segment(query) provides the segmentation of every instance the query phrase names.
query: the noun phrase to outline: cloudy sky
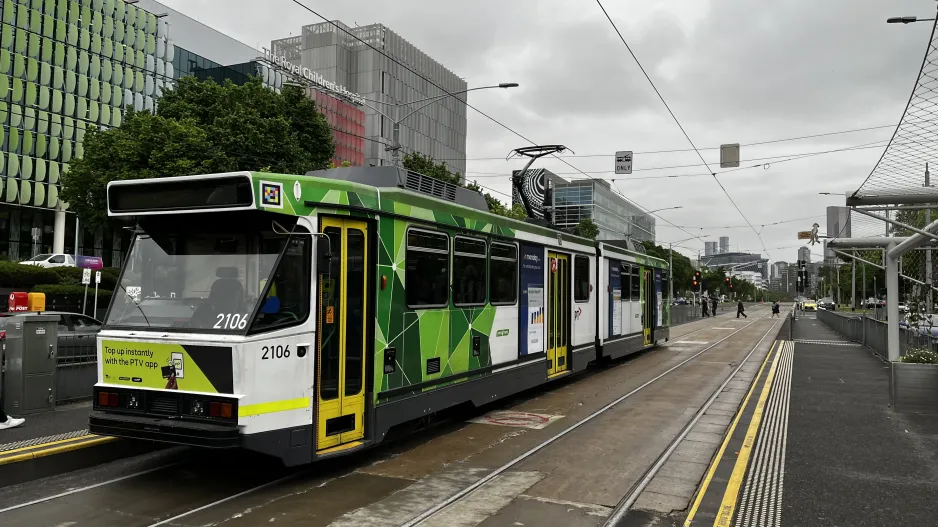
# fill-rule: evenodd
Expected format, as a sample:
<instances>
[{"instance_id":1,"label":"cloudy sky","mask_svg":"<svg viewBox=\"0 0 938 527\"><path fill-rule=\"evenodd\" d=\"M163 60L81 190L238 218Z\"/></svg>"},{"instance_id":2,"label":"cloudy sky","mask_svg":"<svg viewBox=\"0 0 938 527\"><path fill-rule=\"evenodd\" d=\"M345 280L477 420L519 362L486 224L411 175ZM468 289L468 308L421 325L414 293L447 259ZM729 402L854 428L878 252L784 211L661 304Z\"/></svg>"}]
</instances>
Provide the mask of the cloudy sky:
<instances>
[{"instance_id":1,"label":"cloudy sky","mask_svg":"<svg viewBox=\"0 0 938 527\"><path fill-rule=\"evenodd\" d=\"M689 145L594 0L475 0L471 2L416 0L345 0L341 2L300 0L324 16L351 25L381 22L476 86L511 81L522 85L514 90L488 90L470 94L470 103L537 143L567 145L578 154L563 161L547 158L540 165L568 178L597 177L609 179L626 196L648 210L680 206L659 215L694 235L730 236L733 249L767 253L772 260L796 260L797 230L808 230L815 220L825 229L825 206L843 204L843 197L818 195L855 189L874 166L903 111L919 69L932 27L928 22L905 25L884 23L889 16L931 17L936 9L934 0L787 0L783 2L732 0L604 0L603 4L688 134L715 172L719 172L719 150L702 148L740 142L743 165L770 164L720 175L719 180L761 237L750 228L694 152L646 153L689 149ZM290 0L161 0L165 4L252 46L267 45L272 39L299 34L301 26L322 21ZM509 150L528 144L518 136L470 109L468 124L468 178L502 193L510 192L507 173L524 165L503 160ZM614 176L614 151L636 151L632 176ZM657 220L657 243L678 242L690 234ZM753 143L876 127L865 131L748 146ZM681 252L695 255L704 243L692 239ZM779 163L792 155L851 149ZM820 245L812 253L821 258Z\"/></svg>"}]
</instances>

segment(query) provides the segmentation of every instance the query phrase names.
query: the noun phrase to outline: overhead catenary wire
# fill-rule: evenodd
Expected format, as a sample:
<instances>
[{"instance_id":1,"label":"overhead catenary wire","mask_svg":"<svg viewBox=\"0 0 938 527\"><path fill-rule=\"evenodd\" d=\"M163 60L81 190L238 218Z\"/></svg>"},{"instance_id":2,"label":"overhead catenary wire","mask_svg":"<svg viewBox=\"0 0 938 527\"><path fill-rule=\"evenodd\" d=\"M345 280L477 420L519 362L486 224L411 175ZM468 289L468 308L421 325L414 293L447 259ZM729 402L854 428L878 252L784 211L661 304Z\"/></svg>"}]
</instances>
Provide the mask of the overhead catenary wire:
<instances>
[{"instance_id":1,"label":"overhead catenary wire","mask_svg":"<svg viewBox=\"0 0 938 527\"><path fill-rule=\"evenodd\" d=\"M662 95L652 80L608 13L600 0L596 0L600 8L626 48L661 101L697 155L703 163L711 172L714 179L741 216L750 226L764 248L766 248L761 236L730 195L718 178L716 173L713 173L708 164ZM768 253L768 249L764 250Z\"/></svg>"},{"instance_id":2,"label":"overhead catenary wire","mask_svg":"<svg viewBox=\"0 0 938 527\"><path fill-rule=\"evenodd\" d=\"M793 137L783 138L742 144L739 146L757 146L808 139L833 136L889 128L893 128L897 125L891 124L889 125L884 125L860 128ZM478 157L476 158L439 158L438 161L505 161L505 157ZM642 151L633 152L634 155L646 155L689 152L693 152L693 149L670 149L666 150ZM558 158L604 158L615 157L615 154L571 154L567 155L557 155ZM721 147L703 147L698 150L719 150Z\"/></svg>"},{"instance_id":3,"label":"overhead catenary wire","mask_svg":"<svg viewBox=\"0 0 938 527\"><path fill-rule=\"evenodd\" d=\"M409 66L403 63L395 57L365 41L338 24L298 0L290 0L290 1L341 31L395 63L441 91L444 95L457 96ZM533 145L537 145L537 143L474 106L465 100L466 106L516 136ZM552 154L557 159L590 179L594 179L574 165L564 159ZM654 212L646 209L645 213L656 217L673 226L673 223ZM645 209L634 200L629 200L640 209Z\"/></svg>"},{"instance_id":4,"label":"overhead catenary wire","mask_svg":"<svg viewBox=\"0 0 938 527\"><path fill-rule=\"evenodd\" d=\"M886 140L829 150L800 153L795 153L744 160L740 163L750 163L756 161L774 161L770 163L760 163L717 172L717 174L721 174L756 168L767 168L766 165L782 163L810 157L858 150L880 148ZM626 181L691 177L708 176L712 173L703 173L639 177L617 178ZM640 171L650 171L698 167L703 164L679 165L642 168L633 169L633 172ZM476 177L504 177L503 173L489 172L466 172ZM586 171L590 174L610 174L615 172L611 170ZM551 172L556 175L574 175L580 172Z\"/></svg>"}]
</instances>

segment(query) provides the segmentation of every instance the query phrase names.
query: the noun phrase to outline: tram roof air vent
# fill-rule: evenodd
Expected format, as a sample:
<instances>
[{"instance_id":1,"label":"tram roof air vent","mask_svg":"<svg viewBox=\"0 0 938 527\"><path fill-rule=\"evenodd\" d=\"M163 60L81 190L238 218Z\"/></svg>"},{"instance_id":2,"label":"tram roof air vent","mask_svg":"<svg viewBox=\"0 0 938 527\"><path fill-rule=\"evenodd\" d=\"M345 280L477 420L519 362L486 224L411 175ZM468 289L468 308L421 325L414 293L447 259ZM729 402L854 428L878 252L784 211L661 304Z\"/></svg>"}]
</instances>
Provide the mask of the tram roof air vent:
<instances>
[{"instance_id":1,"label":"tram roof air vent","mask_svg":"<svg viewBox=\"0 0 938 527\"><path fill-rule=\"evenodd\" d=\"M405 182L405 188L418 192L430 195L444 200L456 202L456 185L433 178L414 172L408 171Z\"/></svg>"}]
</instances>

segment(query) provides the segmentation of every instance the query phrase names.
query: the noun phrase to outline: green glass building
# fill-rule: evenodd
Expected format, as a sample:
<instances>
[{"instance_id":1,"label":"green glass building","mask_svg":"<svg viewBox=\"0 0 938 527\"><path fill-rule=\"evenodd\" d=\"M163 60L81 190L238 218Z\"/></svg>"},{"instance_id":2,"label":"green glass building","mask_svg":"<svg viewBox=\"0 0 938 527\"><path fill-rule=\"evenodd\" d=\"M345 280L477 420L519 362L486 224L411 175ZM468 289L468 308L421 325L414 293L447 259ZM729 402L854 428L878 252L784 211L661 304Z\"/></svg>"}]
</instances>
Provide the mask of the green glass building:
<instances>
[{"instance_id":1,"label":"green glass building","mask_svg":"<svg viewBox=\"0 0 938 527\"><path fill-rule=\"evenodd\" d=\"M59 198L60 179L68 172L69 162L83 154L82 141L87 129L119 127L126 109L153 110L157 98L172 85L174 48L168 37L168 22L123 0L2 0L2 26L0 30L0 201L0 259L21 260L41 252L71 252L76 230L74 215L66 217L66 206ZM108 248L102 255L107 266L119 256L122 233L82 232L81 247Z\"/></svg>"}]
</instances>

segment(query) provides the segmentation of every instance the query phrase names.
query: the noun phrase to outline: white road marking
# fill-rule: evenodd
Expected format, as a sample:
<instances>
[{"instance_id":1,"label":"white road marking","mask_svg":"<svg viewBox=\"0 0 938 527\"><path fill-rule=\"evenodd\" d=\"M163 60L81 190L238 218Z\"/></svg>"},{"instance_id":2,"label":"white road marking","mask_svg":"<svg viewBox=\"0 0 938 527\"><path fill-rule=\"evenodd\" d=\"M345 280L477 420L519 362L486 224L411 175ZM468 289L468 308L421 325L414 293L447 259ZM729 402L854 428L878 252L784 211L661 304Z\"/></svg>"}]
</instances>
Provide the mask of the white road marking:
<instances>
[{"instance_id":1,"label":"white road marking","mask_svg":"<svg viewBox=\"0 0 938 527\"><path fill-rule=\"evenodd\" d=\"M479 468L458 468L429 476L370 505L345 514L332 523L329 527L398 527L424 512L434 505L482 478L490 470Z\"/></svg>"},{"instance_id":2,"label":"white road marking","mask_svg":"<svg viewBox=\"0 0 938 527\"><path fill-rule=\"evenodd\" d=\"M711 342L709 341L675 341L667 343L668 346L681 345L693 345L708 344Z\"/></svg>"},{"instance_id":3,"label":"white road marking","mask_svg":"<svg viewBox=\"0 0 938 527\"><path fill-rule=\"evenodd\" d=\"M432 527L474 527L497 513L512 502L516 497L544 478L546 473L533 472L507 472L493 479L491 483L478 489L469 495L463 500L427 519L423 524Z\"/></svg>"}]
</instances>

